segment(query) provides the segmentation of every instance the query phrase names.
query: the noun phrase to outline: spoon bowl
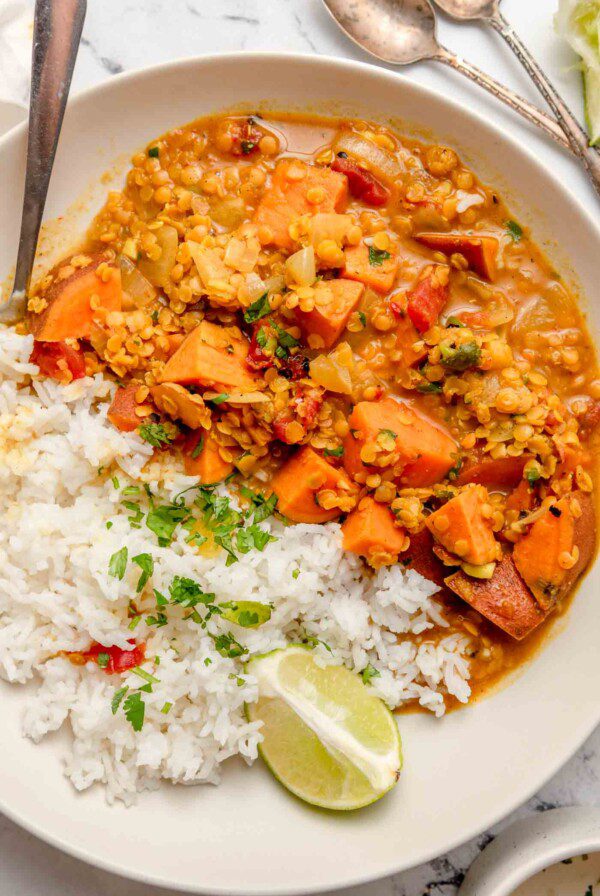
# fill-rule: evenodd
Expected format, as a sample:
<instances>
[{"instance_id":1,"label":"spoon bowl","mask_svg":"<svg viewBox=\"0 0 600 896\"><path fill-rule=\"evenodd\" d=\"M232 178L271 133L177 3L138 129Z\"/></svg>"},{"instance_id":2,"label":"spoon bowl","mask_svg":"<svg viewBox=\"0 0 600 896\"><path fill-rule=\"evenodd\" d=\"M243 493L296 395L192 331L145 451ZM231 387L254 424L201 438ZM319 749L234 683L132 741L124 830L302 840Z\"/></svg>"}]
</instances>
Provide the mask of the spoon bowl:
<instances>
[{"instance_id":1,"label":"spoon bowl","mask_svg":"<svg viewBox=\"0 0 600 896\"><path fill-rule=\"evenodd\" d=\"M325 6L343 30L354 42L377 58L388 63L402 65L438 56L440 49L436 36L435 12L427 0L324 0Z\"/></svg>"},{"instance_id":2,"label":"spoon bowl","mask_svg":"<svg viewBox=\"0 0 600 896\"><path fill-rule=\"evenodd\" d=\"M491 19L498 11L498 0L436 0L436 5L451 17L460 20Z\"/></svg>"}]
</instances>

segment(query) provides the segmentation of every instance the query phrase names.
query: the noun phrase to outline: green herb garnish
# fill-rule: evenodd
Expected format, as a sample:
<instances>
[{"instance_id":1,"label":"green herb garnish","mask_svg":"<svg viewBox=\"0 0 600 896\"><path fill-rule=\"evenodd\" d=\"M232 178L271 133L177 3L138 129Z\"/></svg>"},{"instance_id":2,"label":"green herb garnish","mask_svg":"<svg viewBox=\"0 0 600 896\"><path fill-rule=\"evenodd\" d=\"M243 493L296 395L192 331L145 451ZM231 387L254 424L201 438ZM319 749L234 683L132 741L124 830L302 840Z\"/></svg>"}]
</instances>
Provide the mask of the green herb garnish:
<instances>
[{"instance_id":1,"label":"green herb garnish","mask_svg":"<svg viewBox=\"0 0 600 896\"><path fill-rule=\"evenodd\" d=\"M370 662L362 671L360 674L362 679L365 684L369 684L372 679L380 677L380 673Z\"/></svg>"},{"instance_id":2,"label":"green herb garnish","mask_svg":"<svg viewBox=\"0 0 600 896\"><path fill-rule=\"evenodd\" d=\"M538 468L532 467L525 470L525 478L531 487L541 478L541 474Z\"/></svg>"},{"instance_id":3,"label":"green herb garnish","mask_svg":"<svg viewBox=\"0 0 600 896\"><path fill-rule=\"evenodd\" d=\"M246 647L242 645L235 639L231 633L223 633L218 635L212 636L215 648L220 655L226 658L236 658L242 656L248 652Z\"/></svg>"},{"instance_id":4,"label":"green herb garnish","mask_svg":"<svg viewBox=\"0 0 600 896\"><path fill-rule=\"evenodd\" d=\"M344 456L344 449L342 445L332 449L324 448L323 451L324 456L329 457L334 457L338 458Z\"/></svg>"},{"instance_id":5,"label":"green herb garnish","mask_svg":"<svg viewBox=\"0 0 600 896\"><path fill-rule=\"evenodd\" d=\"M203 449L204 445L204 436L201 437L194 448L191 454L191 459L197 459Z\"/></svg>"},{"instance_id":6,"label":"green herb garnish","mask_svg":"<svg viewBox=\"0 0 600 896\"><path fill-rule=\"evenodd\" d=\"M127 695L123 705L125 716L132 726L134 731L138 732L143 728L145 713L145 704L140 691L135 691Z\"/></svg>"},{"instance_id":7,"label":"green herb garnish","mask_svg":"<svg viewBox=\"0 0 600 896\"><path fill-rule=\"evenodd\" d=\"M225 402L229 399L229 393L221 393L208 400L214 405L219 405Z\"/></svg>"},{"instance_id":8,"label":"green herb garnish","mask_svg":"<svg viewBox=\"0 0 600 896\"><path fill-rule=\"evenodd\" d=\"M481 350L479 346L474 340L460 345L456 347L443 343L440 344L441 356L441 364L454 371L464 371L471 367L477 366L481 359Z\"/></svg>"},{"instance_id":9,"label":"green herb garnish","mask_svg":"<svg viewBox=\"0 0 600 896\"><path fill-rule=\"evenodd\" d=\"M447 327L460 328L464 328L467 326L460 319L454 316L450 316L446 319L445 326Z\"/></svg>"},{"instance_id":10,"label":"green herb garnish","mask_svg":"<svg viewBox=\"0 0 600 896\"><path fill-rule=\"evenodd\" d=\"M148 156L154 158L158 158L159 156L159 147L157 146L153 146L148 149Z\"/></svg>"},{"instance_id":11,"label":"green herb garnish","mask_svg":"<svg viewBox=\"0 0 600 896\"><path fill-rule=\"evenodd\" d=\"M250 324L260 319L270 313L271 309L268 296L268 291L266 291L254 302L248 307L244 314L244 319L246 323Z\"/></svg>"},{"instance_id":12,"label":"green herb garnish","mask_svg":"<svg viewBox=\"0 0 600 896\"><path fill-rule=\"evenodd\" d=\"M126 571L128 556L128 548L125 546L111 556L109 562L109 575L122 580Z\"/></svg>"},{"instance_id":13,"label":"green herb garnish","mask_svg":"<svg viewBox=\"0 0 600 896\"><path fill-rule=\"evenodd\" d=\"M113 715L117 715L116 714L123 699L128 690L128 686L124 686L119 689L115 691L111 701L111 710Z\"/></svg>"},{"instance_id":14,"label":"green herb garnish","mask_svg":"<svg viewBox=\"0 0 600 896\"><path fill-rule=\"evenodd\" d=\"M438 382L432 382L424 381L416 385L416 390L423 394L437 394L442 392L442 384Z\"/></svg>"},{"instance_id":15,"label":"green herb garnish","mask_svg":"<svg viewBox=\"0 0 600 896\"><path fill-rule=\"evenodd\" d=\"M369 246L368 257L369 255L369 264L372 266L378 267L382 265L383 261L389 259L391 256L390 252L383 250L378 250L373 246Z\"/></svg>"},{"instance_id":16,"label":"green herb garnish","mask_svg":"<svg viewBox=\"0 0 600 896\"><path fill-rule=\"evenodd\" d=\"M98 654L96 660L97 658L97 663L100 668L105 669L108 667L110 660L110 654L102 652Z\"/></svg>"},{"instance_id":17,"label":"green herb garnish","mask_svg":"<svg viewBox=\"0 0 600 896\"><path fill-rule=\"evenodd\" d=\"M153 447L161 448L168 445L173 441L173 437L167 431L162 423L149 423L140 426L138 431L141 438L149 443Z\"/></svg>"},{"instance_id":18,"label":"green herb garnish","mask_svg":"<svg viewBox=\"0 0 600 896\"><path fill-rule=\"evenodd\" d=\"M152 574L154 570L154 561L152 556L147 553L142 553L132 558L132 562L136 563L142 571L136 587L136 592L141 592Z\"/></svg>"},{"instance_id":19,"label":"green herb garnish","mask_svg":"<svg viewBox=\"0 0 600 896\"><path fill-rule=\"evenodd\" d=\"M512 220L508 220L506 223L506 228L508 233L515 242L519 242L523 235L523 229L516 221Z\"/></svg>"}]
</instances>

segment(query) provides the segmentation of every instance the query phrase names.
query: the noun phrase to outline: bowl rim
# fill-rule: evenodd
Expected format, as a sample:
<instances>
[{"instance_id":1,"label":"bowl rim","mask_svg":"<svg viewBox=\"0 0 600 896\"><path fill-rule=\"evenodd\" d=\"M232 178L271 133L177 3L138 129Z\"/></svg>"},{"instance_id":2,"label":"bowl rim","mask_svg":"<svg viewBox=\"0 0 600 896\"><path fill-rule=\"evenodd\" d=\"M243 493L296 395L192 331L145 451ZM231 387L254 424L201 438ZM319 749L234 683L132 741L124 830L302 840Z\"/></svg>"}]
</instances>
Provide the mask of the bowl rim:
<instances>
[{"instance_id":1,"label":"bowl rim","mask_svg":"<svg viewBox=\"0 0 600 896\"><path fill-rule=\"evenodd\" d=\"M121 85L178 70L208 68L216 64L242 64L249 60L256 62L318 66L331 70L361 72L382 80L404 82L408 90L420 96L425 103L430 98L443 103L446 107L472 119L475 128L487 130L550 179L552 174L548 166L537 158L533 151L482 113L465 106L452 98L413 80L403 73L377 64L324 54L251 50L187 56L121 72L77 92L69 99L67 111L88 103L104 92L118 91ZM123 867L109 858L91 853L86 848L66 842L61 836L25 817L17 810L10 809L0 793L0 811L15 823L43 841L75 858L118 876L154 886L171 888L181 892L204 893L208 896L256 896L263 893L267 896L299 896L331 890L331 884L324 886L317 883L301 886L295 883L259 888L225 887L178 883L157 874ZM534 795L571 758L600 722L600 703L596 715L591 715L574 730L569 754L558 757L535 776L527 790L516 801L509 792L500 808L467 830L449 836L445 851L450 852L495 825ZM377 873L344 875L342 868L335 889L352 887L382 879L433 860L439 853L424 849L408 864L404 860ZM558 186L562 201L569 203L600 243L600 223L596 222L581 199L562 181ZM0 155L7 145L23 137L29 124L25 119L0 137ZM600 564L600 555L596 554L595 565Z\"/></svg>"}]
</instances>

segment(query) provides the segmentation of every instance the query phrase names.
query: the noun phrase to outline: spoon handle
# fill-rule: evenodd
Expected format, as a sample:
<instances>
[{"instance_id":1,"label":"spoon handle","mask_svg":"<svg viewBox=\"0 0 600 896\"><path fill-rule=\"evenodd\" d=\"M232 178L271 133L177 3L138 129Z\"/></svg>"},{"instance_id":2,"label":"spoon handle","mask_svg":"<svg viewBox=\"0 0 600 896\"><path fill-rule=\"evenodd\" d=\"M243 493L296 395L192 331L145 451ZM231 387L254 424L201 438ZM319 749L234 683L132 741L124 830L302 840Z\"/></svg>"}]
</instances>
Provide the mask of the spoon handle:
<instances>
[{"instance_id":1,"label":"spoon handle","mask_svg":"<svg viewBox=\"0 0 600 896\"><path fill-rule=\"evenodd\" d=\"M33 37L30 105L24 200L13 292L7 304L0 309L0 322L13 323L23 316L26 306L26 296L31 277L37 244L48 188L86 11L86 0L36 0Z\"/></svg>"},{"instance_id":2,"label":"spoon handle","mask_svg":"<svg viewBox=\"0 0 600 896\"><path fill-rule=\"evenodd\" d=\"M433 58L446 64L465 75L489 92L527 120L543 130L554 140L566 149L571 150L571 145L558 123L548 115L476 67L466 61L461 59L443 47L440 47L440 52Z\"/></svg>"},{"instance_id":3,"label":"spoon handle","mask_svg":"<svg viewBox=\"0 0 600 896\"><path fill-rule=\"evenodd\" d=\"M555 115L573 150L581 159L599 196L600 194L600 156L589 144L588 136L529 51L504 17L497 9L493 16L488 20L498 33L504 38L526 70Z\"/></svg>"}]
</instances>

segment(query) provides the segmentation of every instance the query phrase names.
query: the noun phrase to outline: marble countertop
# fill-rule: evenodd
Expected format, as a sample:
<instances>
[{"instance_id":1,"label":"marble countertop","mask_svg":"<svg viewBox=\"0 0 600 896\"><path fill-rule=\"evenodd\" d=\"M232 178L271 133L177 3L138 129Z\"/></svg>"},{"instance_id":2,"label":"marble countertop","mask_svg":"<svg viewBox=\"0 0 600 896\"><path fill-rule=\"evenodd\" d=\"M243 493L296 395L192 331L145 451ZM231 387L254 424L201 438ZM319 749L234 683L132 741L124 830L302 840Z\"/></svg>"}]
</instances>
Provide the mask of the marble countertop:
<instances>
[{"instance_id":1,"label":"marble countertop","mask_svg":"<svg viewBox=\"0 0 600 896\"><path fill-rule=\"evenodd\" d=\"M74 91L126 70L186 56L238 50L273 50L334 55L363 60L365 56L339 33L319 0L91 0L73 84ZM90 867L51 848L0 816L0 893L35 896L168 896L167 891L132 883ZM593 190L573 160L483 92L443 66L432 62L409 67L402 74L469 105L511 131L557 174L585 204L593 200ZM557 0L504 0L503 9L573 108L581 110L579 74L571 68L573 58L552 33L552 17ZM455 851L401 875L346 891L354 896L454 896L466 869L495 833L496 828ZM600 728L570 761L540 792L510 817L515 818L557 806L600 803ZM494 34L476 25L455 25L441 19L439 29L442 42L537 103L537 94L514 58ZM508 818L498 828L506 826Z\"/></svg>"}]
</instances>

